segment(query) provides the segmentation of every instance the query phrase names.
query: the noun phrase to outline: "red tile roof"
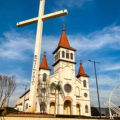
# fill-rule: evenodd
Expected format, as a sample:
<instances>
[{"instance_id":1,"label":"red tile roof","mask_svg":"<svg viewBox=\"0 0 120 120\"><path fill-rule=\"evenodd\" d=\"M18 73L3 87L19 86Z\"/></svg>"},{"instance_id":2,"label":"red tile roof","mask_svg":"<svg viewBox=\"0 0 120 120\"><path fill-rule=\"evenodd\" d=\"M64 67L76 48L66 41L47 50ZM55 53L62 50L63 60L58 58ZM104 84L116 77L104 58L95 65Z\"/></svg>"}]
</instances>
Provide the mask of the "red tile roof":
<instances>
[{"instance_id":1,"label":"red tile roof","mask_svg":"<svg viewBox=\"0 0 120 120\"><path fill-rule=\"evenodd\" d=\"M78 71L77 77L83 76L88 77L89 77L84 71L83 67L81 62L80 61L79 73Z\"/></svg>"},{"instance_id":2,"label":"red tile roof","mask_svg":"<svg viewBox=\"0 0 120 120\"><path fill-rule=\"evenodd\" d=\"M22 106L23 103L22 102L17 105L18 106Z\"/></svg>"},{"instance_id":3,"label":"red tile roof","mask_svg":"<svg viewBox=\"0 0 120 120\"><path fill-rule=\"evenodd\" d=\"M62 34L57 48L53 53L53 54L61 47L65 48L76 51L76 49L72 48L69 43L65 32L65 29L63 29L63 33Z\"/></svg>"},{"instance_id":4,"label":"red tile roof","mask_svg":"<svg viewBox=\"0 0 120 120\"><path fill-rule=\"evenodd\" d=\"M30 89L29 89L18 98L21 98L29 92L30 92Z\"/></svg>"},{"instance_id":5,"label":"red tile roof","mask_svg":"<svg viewBox=\"0 0 120 120\"><path fill-rule=\"evenodd\" d=\"M48 66L46 57L46 53L44 53L44 56L39 69L42 69L51 70Z\"/></svg>"}]
</instances>

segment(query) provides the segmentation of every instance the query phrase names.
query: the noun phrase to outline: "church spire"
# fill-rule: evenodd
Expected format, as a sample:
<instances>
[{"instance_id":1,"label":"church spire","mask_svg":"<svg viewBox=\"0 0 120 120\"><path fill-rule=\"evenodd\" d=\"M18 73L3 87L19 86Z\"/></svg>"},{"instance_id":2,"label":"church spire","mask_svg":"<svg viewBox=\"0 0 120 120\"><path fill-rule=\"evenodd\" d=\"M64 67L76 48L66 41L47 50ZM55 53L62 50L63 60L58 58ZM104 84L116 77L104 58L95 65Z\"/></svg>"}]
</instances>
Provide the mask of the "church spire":
<instances>
[{"instance_id":1,"label":"church spire","mask_svg":"<svg viewBox=\"0 0 120 120\"><path fill-rule=\"evenodd\" d=\"M78 75L77 73L77 77L83 76L88 77L89 77L84 71L82 64L82 61L80 61L80 65Z\"/></svg>"},{"instance_id":2,"label":"church spire","mask_svg":"<svg viewBox=\"0 0 120 120\"><path fill-rule=\"evenodd\" d=\"M61 31L63 31L61 36L57 49L52 53L54 54L60 47L69 49L75 51L77 51L75 49L71 47L68 40L65 32L66 30L65 29L65 25L63 23L63 30Z\"/></svg>"},{"instance_id":3,"label":"church spire","mask_svg":"<svg viewBox=\"0 0 120 120\"><path fill-rule=\"evenodd\" d=\"M51 70L48 66L46 56L46 52L44 52L44 56L39 69L42 69Z\"/></svg>"},{"instance_id":4,"label":"church spire","mask_svg":"<svg viewBox=\"0 0 120 120\"><path fill-rule=\"evenodd\" d=\"M63 32L60 39L58 46L67 48L71 48L66 35L65 30L65 25L63 25Z\"/></svg>"}]
</instances>

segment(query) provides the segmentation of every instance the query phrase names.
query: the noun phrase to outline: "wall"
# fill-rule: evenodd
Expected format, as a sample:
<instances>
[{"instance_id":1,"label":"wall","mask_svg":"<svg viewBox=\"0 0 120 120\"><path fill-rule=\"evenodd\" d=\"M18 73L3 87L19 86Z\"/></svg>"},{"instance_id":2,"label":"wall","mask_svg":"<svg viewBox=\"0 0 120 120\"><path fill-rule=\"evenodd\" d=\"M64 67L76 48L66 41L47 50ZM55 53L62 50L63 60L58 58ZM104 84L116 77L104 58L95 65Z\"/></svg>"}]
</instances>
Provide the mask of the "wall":
<instances>
[{"instance_id":1,"label":"wall","mask_svg":"<svg viewBox=\"0 0 120 120\"><path fill-rule=\"evenodd\" d=\"M0 116L0 120L100 120L98 119L79 119L65 118L43 118L29 117L9 117L1 118ZM100 119L103 120L105 119ZM105 120L107 120L106 118Z\"/></svg>"}]
</instances>

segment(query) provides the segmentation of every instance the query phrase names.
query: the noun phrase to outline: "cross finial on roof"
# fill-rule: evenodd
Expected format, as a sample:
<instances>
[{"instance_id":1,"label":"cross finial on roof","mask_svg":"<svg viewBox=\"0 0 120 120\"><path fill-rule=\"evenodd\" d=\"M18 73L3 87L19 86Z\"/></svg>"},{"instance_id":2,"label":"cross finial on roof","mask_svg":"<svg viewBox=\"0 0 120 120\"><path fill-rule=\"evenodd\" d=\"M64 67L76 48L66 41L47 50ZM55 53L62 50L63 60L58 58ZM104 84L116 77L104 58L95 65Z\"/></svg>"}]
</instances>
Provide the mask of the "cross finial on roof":
<instances>
[{"instance_id":1,"label":"cross finial on roof","mask_svg":"<svg viewBox=\"0 0 120 120\"><path fill-rule=\"evenodd\" d=\"M65 30L65 24L63 24L63 30Z\"/></svg>"},{"instance_id":2,"label":"cross finial on roof","mask_svg":"<svg viewBox=\"0 0 120 120\"><path fill-rule=\"evenodd\" d=\"M46 52L44 52L44 55L46 55Z\"/></svg>"},{"instance_id":3,"label":"cross finial on roof","mask_svg":"<svg viewBox=\"0 0 120 120\"><path fill-rule=\"evenodd\" d=\"M82 63L82 60L80 60L80 63Z\"/></svg>"}]
</instances>

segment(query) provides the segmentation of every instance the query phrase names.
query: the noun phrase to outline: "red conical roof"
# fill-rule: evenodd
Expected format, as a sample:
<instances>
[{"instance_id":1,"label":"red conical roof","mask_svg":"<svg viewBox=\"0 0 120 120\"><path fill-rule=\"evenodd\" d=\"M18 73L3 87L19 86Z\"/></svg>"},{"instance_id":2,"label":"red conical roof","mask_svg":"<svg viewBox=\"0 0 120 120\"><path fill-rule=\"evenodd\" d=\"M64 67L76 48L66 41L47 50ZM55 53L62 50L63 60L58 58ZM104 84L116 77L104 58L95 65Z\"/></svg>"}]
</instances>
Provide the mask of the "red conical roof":
<instances>
[{"instance_id":1,"label":"red conical roof","mask_svg":"<svg viewBox=\"0 0 120 120\"><path fill-rule=\"evenodd\" d=\"M41 69L51 70L48 66L46 58L46 53L44 53L44 56L40 66L40 70Z\"/></svg>"},{"instance_id":2,"label":"red conical roof","mask_svg":"<svg viewBox=\"0 0 120 120\"><path fill-rule=\"evenodd\" d=\"M53 54L61 47L65 48L76 51L76 49L72 48L69 43L65 32L65 28L63 28L63 32L60 39L57 49L53 52Z\"/></svg>"},{"instance_id":3,"label":"red conical roof","mask_svg":"<svg viewBox=\"0 0 120 120\"><path fill-rule=\"evenodd\" d=\"M89 77L84 71L82 64L82 62L80 62L79 72L78 73L77 77L83 76L88 77Z\"/></svg>"},{"instance_id":4,"label":"red conical roof","mask_svg":"<svg viewBox=\"0 0 120 120\"><path fill-rule=\"evenodd\" d=\"M67 48L71 48L69 43L67 39L67 37L65 33L65 29L63 29L63 32L60 39L58 46L66 47Z\"/></svg>"}]
</instances>

